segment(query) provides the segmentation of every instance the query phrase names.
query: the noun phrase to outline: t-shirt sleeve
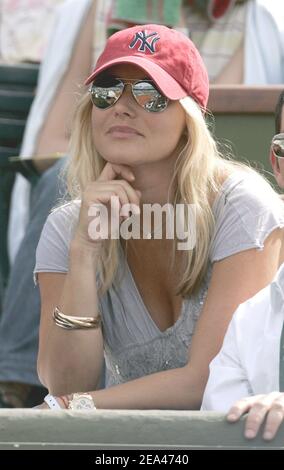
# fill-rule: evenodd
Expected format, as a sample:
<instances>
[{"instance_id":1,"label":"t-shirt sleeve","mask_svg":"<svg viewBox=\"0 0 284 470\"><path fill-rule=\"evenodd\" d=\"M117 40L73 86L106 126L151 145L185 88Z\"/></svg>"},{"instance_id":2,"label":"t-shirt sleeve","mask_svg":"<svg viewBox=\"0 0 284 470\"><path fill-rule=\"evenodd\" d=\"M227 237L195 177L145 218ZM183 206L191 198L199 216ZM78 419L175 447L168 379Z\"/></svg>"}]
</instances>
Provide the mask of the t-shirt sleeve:
<instances>
[{"instance_id":1,"label":"t-shirt sleeve","mask_svg":"<svg viewBox=\"0 0 284 470\"><path fill-rule=\"evenodd\" d=\"M34 278L36 283L36 274L40 272L53 272L66 273L68 270L69 249L71 240L78 220L79 212L79 207L74 203L69 203L56 209L49 215L43 228L36 252L36 264L34 270Z\"/></svg>"},{"instance_id":2,"label":"t-shirt sleeve","mask_svg":"<svg viewBox=\"0 0 284 470\"><path fill-rule=\"evenodd\" d=\"M222 189L220 194L214 204L213 209L215 217L215 229L210 248L209 258L212 263L242 251L254 248L261 250L264 246L265 239L270 235L273 230L284 227L284 204L280 197L272 188L261 176L248 174L232 180Z\"/></svg>"}]
</instances>

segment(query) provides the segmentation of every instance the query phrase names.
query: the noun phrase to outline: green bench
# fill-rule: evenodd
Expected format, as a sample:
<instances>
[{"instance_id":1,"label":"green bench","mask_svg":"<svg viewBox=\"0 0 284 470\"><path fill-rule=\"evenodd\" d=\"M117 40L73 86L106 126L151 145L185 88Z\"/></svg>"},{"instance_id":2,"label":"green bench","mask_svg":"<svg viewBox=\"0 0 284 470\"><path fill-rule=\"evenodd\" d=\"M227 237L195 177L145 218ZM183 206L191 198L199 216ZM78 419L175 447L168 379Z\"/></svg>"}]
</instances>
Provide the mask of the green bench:
<instances>
[{"instance_id":1,"label":"green bench","mask_svg":"<svg viewBox=\"0 0 284 470\"><path fill-rule=\"evenodd\" d=\"M1 303L1 296L8 281L9 269L9 263L7 245L7 230L9 218L11 194L17 170L32 182L36 181L38 176L35 170L20 162L14 161L10 161L11 158L19 155L21 145L27 118L34 96L38 77L39 65L35 64L24 63L17 65L0 65L0 219L0 305Z\"/></svg>"},{"instance_id":2,"label":"green bench","mask_svg":"<svg viewBox=\"0 0 284 470\"><path fill-rule=\"evenodd\" d=\"M213 85L210 89L209 108L214 115L215 123L215 134L222 143L233 143L232 147L234 156L239 160L246 161L264 172L265 175L274 185L275 181L271 173L271 167L269 161L269 150L271 139L275 132L274 117L275 107L280 94L284 89L284 85L249 87L239 85L235 86Z\"/></svg>"}]
</instances>

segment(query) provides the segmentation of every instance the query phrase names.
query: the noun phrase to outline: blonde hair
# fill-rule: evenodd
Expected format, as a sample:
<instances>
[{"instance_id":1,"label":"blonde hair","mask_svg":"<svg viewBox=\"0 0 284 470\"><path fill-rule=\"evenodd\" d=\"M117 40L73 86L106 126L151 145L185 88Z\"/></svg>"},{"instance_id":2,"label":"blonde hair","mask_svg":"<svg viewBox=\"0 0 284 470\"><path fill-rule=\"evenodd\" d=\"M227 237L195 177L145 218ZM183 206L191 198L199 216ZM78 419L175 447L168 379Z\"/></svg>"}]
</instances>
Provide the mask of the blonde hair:
<instances>
[{"instance_id":1,"label":"blonde hair","mask_svg":"<svg viewBox=\"0 0 284 470\"><path fill-rule=\"evenodd\" d=\"M219 154L216 143L210 133L201 110L192 98L187 97L180 100L180 104L184 109L186 117L187 138L186 142L178 156L172 181L176 182L175 186L174 203L194 204L196 211L196 247L192 250L184 251L184 259L183 274L176 292L185 297L197 291L207 269L210 244L214 229L214 217L212 211L212 197L218 193L224 177L233 171L238 166L247 167L243 165L228 161ZM91 120L92 104L88 94L85 94L80 101L75 115L70 147L71 158L67 170L67 187L71 199L80 199L85 188L88 183L97 179L105 165L105 161L97 152L93 141ZM104 241L99 264L99 272L102 284L101 293L105 292L113 281L118 265L119 240L108 239ZM173 253L177 249L175 240Z\"/></svg>"}]
</instances>

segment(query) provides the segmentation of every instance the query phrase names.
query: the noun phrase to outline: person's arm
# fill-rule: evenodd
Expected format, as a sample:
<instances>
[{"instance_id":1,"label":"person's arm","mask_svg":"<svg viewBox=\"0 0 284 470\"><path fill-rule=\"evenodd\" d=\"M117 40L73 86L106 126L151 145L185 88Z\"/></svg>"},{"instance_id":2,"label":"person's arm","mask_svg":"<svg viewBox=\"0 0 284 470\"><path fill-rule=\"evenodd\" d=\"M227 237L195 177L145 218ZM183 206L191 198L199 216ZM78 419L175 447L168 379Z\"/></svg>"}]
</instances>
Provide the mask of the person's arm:
<instances>
[{"instance_id":1,"label":"person's arm","mask_svg":"<svg viewBox=\"0 0 284 470\"><path fill-rule=\"evenodd\" d=\"M59 152L67 152L70 135L70 126L75 108L78 100L78 94L81 93L79 86L84 83L85 78L89 75L92 65L92 51L93 31L95 20L95 14L96 2L92 2L92 5L86 19L83 20L81 29L73 51L71 59L66 72L58 88L43 125L38 137L36 147L34 152L35 156L34 159L36 167L40 170L42 163L37 161L37 157L44 156ZM45 70L49 64L46 63L49 59L49 55L45 63Z\"/></svg>"},{"instance_id":2,"label":"person's arm","mask_svg":"<svg viewBox=\"0 0 284 470\"><path fill-rule=\"evenodd\" d=\"M128 182L135 178L130 169L125 166L107 163L98 179L87 186L82 196L79 217L72 238L69 242L65 240L66 228L69 234L72 221L72 215L71 211L59 209L58 213L51 214L43 231L38 249L37 258L43 257L41 272L38 276L40 286L42 310L41 315L39 352L38 361L38 371L41 381L53 395L60 395L77 391L87 391L96 388L100 377L103 355L103 343L101 328L91 329L66 330L55 324L53 320L53 310L58 306L60 311L67 315L83 317L97 317L98 309L97 286L96 282L98 261L102 247L102 238L96 238L91 236L91 228L90 209L95 205L108 205L113 197L117 196L121 205L130 203L139 206L139 191L135 191ZM58 274L58 266L66 267L67 274ZM117 176L121 176L122 180L115 180ZM111 224L108 224L108 230L111 231ZM46 260L47 255L52 259Z\"/></svg>"},{"instance_id":3,"label":"person's arm","mask_svg":"<svg viewBox=\"0 0 284 470\"><path fill-rule=\"evenodd\" d=\"M51 393L58 394L68 393L72 391L95 389L98 385L102 368L103 354L103 345L101 328L82 330L66 330L55 325L52 315L54 309L57 305L64 313L88 317L96 317L98 313L96 281L96 266L97 256L93 249L89 249L73 242L69 257L69 270L67 274L51 273L39 273L38 277L40 286L42 308L41 313L40 336L38 363L38 373L41 380Z\"/></svg>"},{"instance_id":4,"label":"person's arm","mask_svg":"<svg viewBox=\"0 0 284 470\"><path fill-rule=\"evenodd\" d=\"M199 409L208 376L209 364L221 347L224 335L236 307L272 281L278 267L282 233L277 228L266 240L262 251L251 249L234 255L214 264L212 276L206 301L196 328L191 348L189 362L185 367L159 372L119 385L102 390L92 392L93 397L97 408L138 409Z\"/></svg>"},{"instance_id":5,"label":"person's arm","mask_svg":"<svg viewBox=\"0 0 284 470\"><path fill-rule=\"evenodd\" d=\"M247 363L256 361L252 355L253 343L260 333L259 317L264 318L263 313L268 312L270 305L270 295L265 295L262 299L261 304L248 302L241 305L235 313L227 331L221 351L217 355L210 364L210 373L204 394L201 410L221 411L226 413L228 421L232 423L237 422L244 414L248 413L245 423L244 436L249 439L253 439L259 431L261 426L265 422L262 436L266 441L274 438L284 418L284 394L277 391L259 395L253 395L252 385L249 381L247 367ZM271 367L275 367L272 362Z\"/></svg>"}]
</instances>

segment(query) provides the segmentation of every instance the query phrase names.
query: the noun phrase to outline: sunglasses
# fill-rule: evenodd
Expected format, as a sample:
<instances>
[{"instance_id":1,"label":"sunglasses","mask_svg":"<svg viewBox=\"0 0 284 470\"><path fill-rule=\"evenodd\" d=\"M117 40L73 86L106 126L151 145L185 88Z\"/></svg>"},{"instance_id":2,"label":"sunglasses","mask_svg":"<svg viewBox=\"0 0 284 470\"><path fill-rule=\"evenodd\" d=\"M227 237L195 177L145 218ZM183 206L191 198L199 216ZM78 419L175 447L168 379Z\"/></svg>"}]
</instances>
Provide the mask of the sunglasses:
<instances>
[{"instance_id":1,"label":"sunglasses","mask_svg":"<svg viewBox=\"0 0 284 470\"><path fill-rule=\"evenodd\" d=\"M271 143L271 150L276 158L284 158L284 133L281 133L274 136Z\"/></svg>"},{"instance_id":2,"label":"sunglasses","mask_svg":"<svg viewBox=\"0 0 284 470\"><path fill-rule=\"evenodd\" d=\"M92 84L89 90L92 102L97 108L104 109L108 109L116 103L122 95L127 84L131 86L132 95L136 102L146 111L155 113L164 111L167 107L170 100L159 91L151 80L144 79L140 80L134 79L124 79L107 76L102 77L98 77Z\"/></svg>"}]
</instances>

